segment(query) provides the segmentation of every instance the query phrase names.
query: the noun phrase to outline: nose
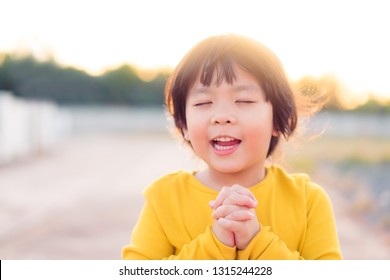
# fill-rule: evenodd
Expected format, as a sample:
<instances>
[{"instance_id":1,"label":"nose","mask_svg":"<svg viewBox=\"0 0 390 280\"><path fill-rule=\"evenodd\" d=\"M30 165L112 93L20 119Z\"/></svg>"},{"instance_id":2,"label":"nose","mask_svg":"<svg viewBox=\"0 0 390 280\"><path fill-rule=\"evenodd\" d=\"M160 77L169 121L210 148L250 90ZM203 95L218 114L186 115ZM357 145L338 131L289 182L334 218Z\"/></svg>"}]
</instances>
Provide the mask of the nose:
<instances>
[{"instance_id":1,"label":"nose","mask_svg":"<svg viewBox=\"0 0 390 280\"><path fill-rule=\"evenodd\" d=\"M212 125L217 124L221 124L219 125L228 124L234 124L236 123L236 119L234 115L232 113L225 109L224 111L223 107L220 111L214 113L210 120Z\"/></svg>"}]
</instances>

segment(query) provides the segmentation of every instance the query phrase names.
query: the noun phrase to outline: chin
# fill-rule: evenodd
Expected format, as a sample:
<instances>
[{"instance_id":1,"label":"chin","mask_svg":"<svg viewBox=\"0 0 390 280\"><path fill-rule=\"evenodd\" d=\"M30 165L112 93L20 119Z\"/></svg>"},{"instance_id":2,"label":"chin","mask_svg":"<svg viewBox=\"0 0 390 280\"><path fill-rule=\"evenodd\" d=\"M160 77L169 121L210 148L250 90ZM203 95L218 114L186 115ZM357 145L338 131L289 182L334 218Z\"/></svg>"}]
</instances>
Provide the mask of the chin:
<instances>
[{"instance_id":1,"label":"chin","mask_svg":"<svg viewBox=\"0 0 390 280\"><path fill-rule=\"evenodd\" d=\"M222 167L213 167L213 169L220 173L227 174L227 175L232 174L240 173L240 172L244 171L244 169L234 166L226 166Z\"/></svg>"}]
</instances>

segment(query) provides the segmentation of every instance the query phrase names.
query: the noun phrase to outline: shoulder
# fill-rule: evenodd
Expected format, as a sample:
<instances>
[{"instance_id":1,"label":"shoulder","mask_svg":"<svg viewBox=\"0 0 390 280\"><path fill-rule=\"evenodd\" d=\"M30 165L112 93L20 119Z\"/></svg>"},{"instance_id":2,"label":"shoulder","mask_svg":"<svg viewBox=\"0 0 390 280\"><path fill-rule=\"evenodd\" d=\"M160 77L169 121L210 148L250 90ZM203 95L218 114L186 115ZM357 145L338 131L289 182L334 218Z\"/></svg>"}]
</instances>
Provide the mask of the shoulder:
<instances>
[{"instance_id":1,"label":"shoulder","mask_svg":"<svg viewBox=\"0 0 390 280\"><path fill-rule=\"evenodd\" d=\"M144 194L146 198L153 196L158 195L163 197L177 191L177 189L193 180L193 176L190 172L183 170L177 170L177 171L170 173L160 177L155 180L144 190Z\"/></svg>"},{"instance_id":2,"label":"shoulder","mask_svg":"<svg viewBox=\"0 0 390 280\"><path fill-rule=\"evenodd\" d=\"M267 169L270 174L272 180L279 185L288 186L288 188L300 189L301 191L309 182L310 184L310 177L305 173L290 173L285 170L285 169L278 165L273 165L267 168Z\"/></svg>"},{"instance_id":3,"label":"shoulder","mask_svg":"<svg viewBox=\"0 0 390 280\"><path fill-rule=\"evenodd\" d=\"M283 189L284 192L294 193L301 196L304 196L306 200L310 200L317 197L321 197L326 198L327 194L323 188L318 184L312 181L308 174L304 173L290 173L280 166L276 165L269 166L270 173L272 174L272 178L275 185Z\"/></svg>"}]
</instances>

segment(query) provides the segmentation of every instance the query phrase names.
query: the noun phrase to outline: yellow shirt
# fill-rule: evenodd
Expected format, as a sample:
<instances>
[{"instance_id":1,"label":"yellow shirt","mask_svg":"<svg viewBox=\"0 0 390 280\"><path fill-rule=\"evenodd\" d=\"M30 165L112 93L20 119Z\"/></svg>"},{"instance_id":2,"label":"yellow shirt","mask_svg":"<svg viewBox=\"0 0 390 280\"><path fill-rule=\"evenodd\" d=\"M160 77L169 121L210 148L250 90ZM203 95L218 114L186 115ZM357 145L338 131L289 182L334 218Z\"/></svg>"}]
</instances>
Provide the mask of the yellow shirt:
<instances>
[{"instance_id":1,"label":"yellow shirt","mask_svg":"<svg viewBox=\"0 0 390 280\"><path fill-rule=\"evenodd\" d=\"M260 231L252 240L245 250L240 250L227 246L220 242L212 232L211 227L213 220L211 216L212 210L208 205L209 201L215 199L219 192L209 188L196 179L194 175L182 170L165 176L159 179L146 189L144 193L146 201L137 223L133 231L130 244L124 247L122 253L122 259L216 259L225 260L236 259L243 260L266 259L341 259L341 255L333 212L329 198L323 189L310 181L308 176L303 174L288 174L281 168L277 166L267 167L267 174L263 181L249 188L255 196L259 202L256 211L257 217L261 227Z\"/></svg>"}]
</instances>

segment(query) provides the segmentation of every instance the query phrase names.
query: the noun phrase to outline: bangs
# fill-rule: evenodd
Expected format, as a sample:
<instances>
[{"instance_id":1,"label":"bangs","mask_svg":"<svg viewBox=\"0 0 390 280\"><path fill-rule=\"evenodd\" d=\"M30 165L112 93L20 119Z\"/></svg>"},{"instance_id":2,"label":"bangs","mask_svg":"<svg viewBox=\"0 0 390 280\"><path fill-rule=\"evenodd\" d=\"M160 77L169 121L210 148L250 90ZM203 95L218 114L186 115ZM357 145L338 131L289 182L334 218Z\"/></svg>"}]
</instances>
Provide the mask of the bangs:
<instances>
[{"instance_id":1,"label":"bangs","mask_svg":"<svg viewBox=\"0 0 390 280\"><path fill-rule=\"evenodd\" d=\"M241 67L244 69L248 69L248 63L242 55L243 51L243 43L234 36L231 37L221 36L219 37L207 39L196 46L184 60L182 66L183 72L180 80L187 84L182 88L187 88L187 89L193 85L197 78L205 86L210 86L214 81L218 87L224 80L231 85L237 78L237 67Z\"/></svg>"},{"instance_id":2,"label":"bangs","mask_svg":"<svg viewBox=\"0 0 390 280\"><path fill-rule=\"evenodd\" d=\"M237 63L230 57L225 55L226 56L221 56L216 59L211 60L210 58L207 59L201 68L199 72L200 82L205 86L210 86L215 76L215 83L218 87L223 81L225 81L230 84L233 84L237 77L236 72Z\"/></svg>"}]
</instances>

